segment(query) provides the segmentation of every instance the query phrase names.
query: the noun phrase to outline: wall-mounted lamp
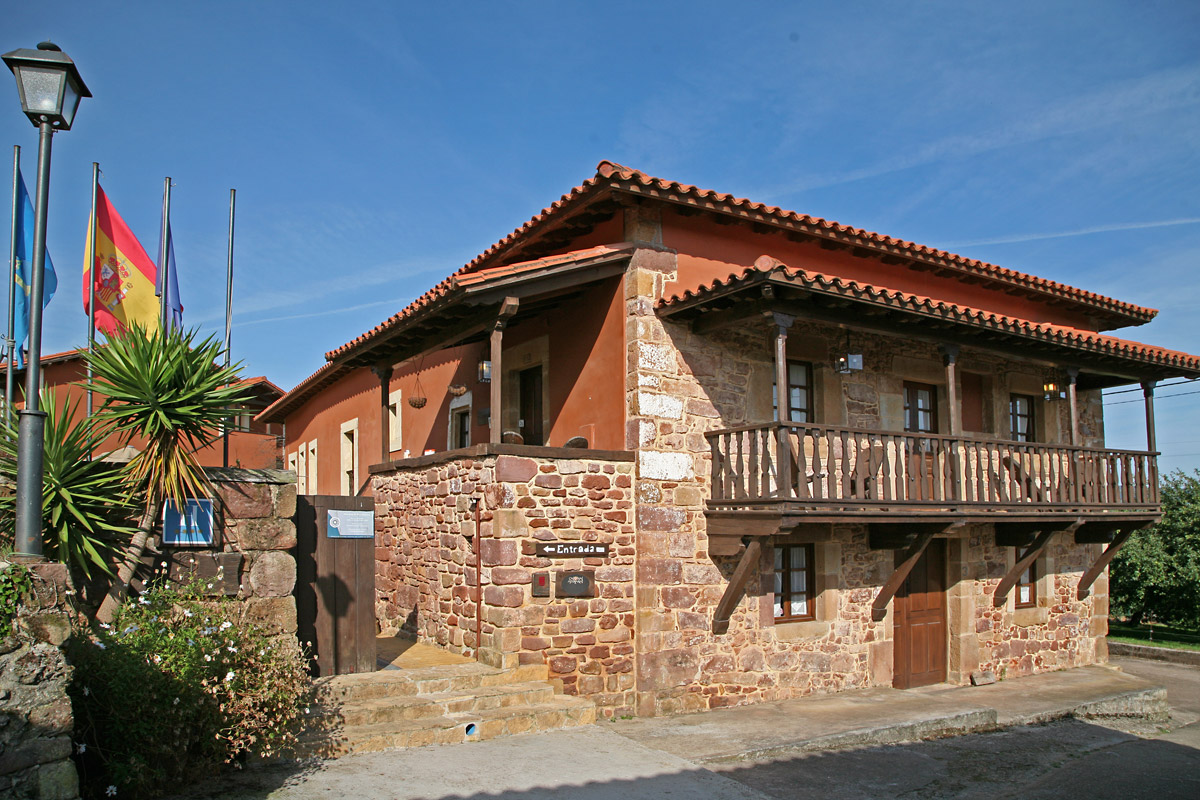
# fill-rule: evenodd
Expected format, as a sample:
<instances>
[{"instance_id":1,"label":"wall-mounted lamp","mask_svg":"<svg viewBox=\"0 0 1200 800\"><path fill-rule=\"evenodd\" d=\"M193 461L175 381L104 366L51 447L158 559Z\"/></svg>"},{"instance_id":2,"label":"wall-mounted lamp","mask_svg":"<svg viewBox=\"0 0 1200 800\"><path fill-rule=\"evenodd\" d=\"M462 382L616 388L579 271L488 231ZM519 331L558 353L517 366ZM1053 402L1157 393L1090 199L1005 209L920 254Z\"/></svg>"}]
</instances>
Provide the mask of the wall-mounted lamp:
<instances>
[{"instance_id":1,"label":"wall-mounted lamp","mask_svg":"<svg viewBox=\"0 0 1200 800\"><path fill-rule=\"evenodd\" d=\"M477 379L479 383L490 383L491 381L492 364L490 360L480 360L477 369Z\"/></svg>"},{"instance_id":2,"label":"wall-mounted lamp","mask_svg":"<svg viewBox=\"0 0 1200 800\"><path fill-rule=\"evenodd\" d=\"M1062 386L1053 380L1045 382L1043 386L1044 398L1047 401L1063 399L1064 394Z\"/></svg>"},{"instance_id":3,"label":"wall-mounted lamp","mask_svg":"<svg viewBox=\"0 0 1200 800\"><path fill-rule=\"evenodd\" d=\"M845 350L845 354L838 357L834 364L835 373L844 374L848 374L854 371L861 371L863 368L863 358L862 354L855 354L850 352L850 334L847 329L846 335Z\"/></svg>"}]
</instances>

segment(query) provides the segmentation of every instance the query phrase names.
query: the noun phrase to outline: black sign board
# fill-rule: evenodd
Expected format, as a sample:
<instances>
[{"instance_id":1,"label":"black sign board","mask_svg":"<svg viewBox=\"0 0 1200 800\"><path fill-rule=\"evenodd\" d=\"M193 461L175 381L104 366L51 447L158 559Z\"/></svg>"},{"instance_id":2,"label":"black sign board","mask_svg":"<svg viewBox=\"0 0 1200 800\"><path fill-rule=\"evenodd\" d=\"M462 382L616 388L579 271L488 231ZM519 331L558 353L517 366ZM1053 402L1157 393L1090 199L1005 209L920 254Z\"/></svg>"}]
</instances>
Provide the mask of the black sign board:
<instances>
[{"instance_id":1,"label":"black sign board","mask_svg":"<svg viewBox=\"0 0 1200 800\"><path fill-rule=\"evenodd\" d=\"M566 571L557 573L556 597L595 597L595 590L594 573L589 571Z\"/></svg>"},{"instance_id":2,"label":"black sign board","mask_svg":"<svg viewBox=\"0 0 1200 800\"><path fill-rule=\"evenodd\" d=\"M544 542L538 541L535 547L537 557L594 557L607 558L609 554L609 545L605 543L583 542Z\"/></svg>"}]
</instances>

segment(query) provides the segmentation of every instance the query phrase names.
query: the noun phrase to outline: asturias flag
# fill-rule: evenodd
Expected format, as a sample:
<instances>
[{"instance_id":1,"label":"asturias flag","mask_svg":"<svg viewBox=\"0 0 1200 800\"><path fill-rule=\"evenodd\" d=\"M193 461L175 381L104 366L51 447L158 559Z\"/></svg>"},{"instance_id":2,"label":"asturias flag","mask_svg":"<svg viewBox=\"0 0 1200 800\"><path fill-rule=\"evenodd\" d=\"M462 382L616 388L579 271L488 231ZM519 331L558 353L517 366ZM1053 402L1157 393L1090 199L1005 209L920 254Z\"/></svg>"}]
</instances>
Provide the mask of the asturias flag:
<instances>
[{"instance_id":1,"label":"asturias flag","mask_svg":"<svg viewBox=\"0 0 1200 800\"><path fill-rule=\"evenodd\" d=\"M94 269L84 261L82 286L84 310L88 313L89 280L94 280L96 303L95 319L97 328L109 335L136 325L150 331L159 330L159 307L155 292L157 267L112 205L101 188L97 186L96 218L88 233L89 249L93 230L96 236Z\"/></svg>"},{"instance_id":2,"label":"asturias flag","mask_svg":"<svg viewBox=\"0 0 1200 800\"><path fill-rule=\"evenodd\" d=\"M30 297L32 282L35 214L23 178L18 174L16 262L14 294L14 337L18 366L24 367L24 344L29 334ZM57 278L47 249L45 256L43 287L43 309L48 305L57 288Z\"/></svg>"}]
</instances>

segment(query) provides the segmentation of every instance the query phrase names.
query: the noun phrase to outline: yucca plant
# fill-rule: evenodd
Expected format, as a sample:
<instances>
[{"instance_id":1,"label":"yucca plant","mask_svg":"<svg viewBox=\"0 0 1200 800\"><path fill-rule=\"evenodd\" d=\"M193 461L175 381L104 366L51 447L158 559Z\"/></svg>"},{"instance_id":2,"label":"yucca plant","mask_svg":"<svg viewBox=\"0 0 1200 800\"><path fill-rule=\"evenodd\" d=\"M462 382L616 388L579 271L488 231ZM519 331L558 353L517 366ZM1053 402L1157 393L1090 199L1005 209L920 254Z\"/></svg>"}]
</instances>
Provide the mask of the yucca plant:
<instances>
[{"instance_id":1,"label":"yucca plant","mask_svg":"<svg viewBox=\"0 0 1200 800\"><path fill-rule=\"evenodd\" d=\"M51 391L41 393L41 408L47 412L44 441L42 513L43 525L43 552L48 557L66 563L90 580L95 570L111 575L109 564L121 545L134 531L128 521L137 508L116 465L91 460L92 443L102 440L106 434L95 418L81 415L77 405L68 400L60 411ZM17 444L16 427L9 415L0 418L0 480L15 483L17 467ZM15 497L10 493L0 494L0 540L10 544L15 534Z\"/></svg>"},{"instance_id":2,"label":"yucca plant","mask_svg":"<svg viewBox=\"0 0 1200 800\"><path fill-rule=\"evenodd\" d=\"M212 487L194 452L216 441L220 426L250 395L238 382L239 364L226 369L221 363L223 352L219 343L212 335L199 341L197 332L178 328L149 332L136 327L108 338L106 347L94 349L89 359L93 376L89 387L105 399L95 417L112 427L124 444L133 443L143 448L122 470L128 487L142 496L143 511L115 578L96 618L109 623L127 592L130 581L167 498L182 509L188 497L198 498L213 495Z\"/></svg>"}]
</instances>

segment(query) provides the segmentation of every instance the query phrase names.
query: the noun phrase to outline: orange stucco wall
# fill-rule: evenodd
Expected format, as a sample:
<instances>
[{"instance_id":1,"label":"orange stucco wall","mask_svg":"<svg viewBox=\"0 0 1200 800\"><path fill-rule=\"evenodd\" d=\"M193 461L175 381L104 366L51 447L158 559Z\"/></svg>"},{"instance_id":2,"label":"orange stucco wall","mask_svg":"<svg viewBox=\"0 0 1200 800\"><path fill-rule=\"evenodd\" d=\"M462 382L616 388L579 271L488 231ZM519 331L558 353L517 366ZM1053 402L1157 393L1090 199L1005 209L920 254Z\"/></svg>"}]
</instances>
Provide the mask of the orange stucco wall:
<instances>
[{"instance_id":1,"label":"orange stucco wall","mask_svg":"<svg viewBox=\"0 0 1200 800\"><path fill-rule=\"evenodd\" d=\"M662 212L663 245L678 251L678 281L667 285L665 295L669 297L750 267L761 255L769 255L790 266L938 299L1010 316L1092 330L1097 329L1085 315L1045 303L1008 294L1003 291L911 269L903 265L890 265L875 257L856 257L847 250L825 250L814 242L794 242L779 233L757 233L743 225L715 225L703 216L683 216L664 206Z\"/></svg>"},{"instance_id":2,"label":"orange stucco wall","mask_svg":"<svg viewBox=\"0 0 1200 800\"><path fill-rule=\"evenodd\" d=\"M229 466L253 469L272 469L278 467L280 453L277 435L281 432L281 425L268 425L251 421L247 431L230 431ZM86 413L87 391L83 385L86 381L86 368L82 358L71 358L67 360L43 364L41 372L43 391L52 391L56 410L61 415L70 403L77 419ZM195 452L201 466L222 466L224 462L223 443L219 440ZM94 452L100 457L126 445L120 437L112 435L98 443ZM19 405L23 403L24 372L17 373L16 399ZM128 443L140 450L145 440L135 438ZM97 394L94 398L94 408L98 409L104 400ZM4 373L0 369L0 381L4 380Z\"/></svg>"},{"instance_id":3,"label":"orange stucco wall","mask_svg":"<svg viewBox=\"0 0 1200 800\"><path fill-rule=\"evenodd\" d=\"M624 440L624 334L621 277L588 288L581 296L538 318L512 325L504 333L504 353L516 351L545 336L547 344L545 370L549 408L546 445L561 446L569 439L583 434L595 449L622 449ZM490 430L480 412L490 406L490 385L477 382L477 365L487 344L481 343L447 349L399 364L389 382L389 394L400 390L401 447L389 448L389 458L397 459L447 449L451 408L456 399L446 390L450 384L463 384L471 394L471 443L487 442ZM369 467L382 461L379 379L367 368L358 368L312 396L286 418L286 459L313 440L317 441L316 486L305 486L309 494L341 494L341 425L351 420L358 419L358 485L366 487ZM423 408L413 408L407 399L419 394L427 399ZM505 371L521 366L502 357Z\"/></svg>"}]
</instances>

